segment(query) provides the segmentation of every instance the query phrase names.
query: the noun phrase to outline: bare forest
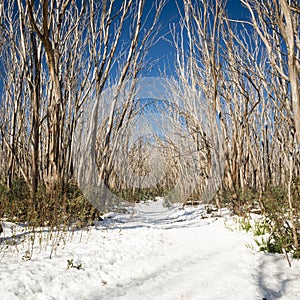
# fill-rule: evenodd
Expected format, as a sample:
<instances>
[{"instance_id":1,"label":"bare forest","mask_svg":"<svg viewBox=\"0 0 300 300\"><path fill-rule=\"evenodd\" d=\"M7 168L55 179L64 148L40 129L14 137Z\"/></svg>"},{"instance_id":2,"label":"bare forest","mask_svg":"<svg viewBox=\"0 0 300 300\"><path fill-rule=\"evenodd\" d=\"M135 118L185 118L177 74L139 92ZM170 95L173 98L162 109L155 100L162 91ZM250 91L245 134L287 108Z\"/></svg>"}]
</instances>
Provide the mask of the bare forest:
<instances>
[{"instance_id":1,"label":"bare forest","mask_svg":"<svg viewBox=\"0 0 300 300\"><path fill-rule=\"evenodd\" d=\"M179 0L178 8L179 22L168 24L167 33L161 34L161 19L166 5L166 1L128 0L124 1L62 0L0 0L0 220L26 223L33 228L47 225L50 229L88 226L106 210L162 195L166 202L181 202L184 206L202 203L214 203L218 208L227 206L235 213L245 217L251 210L264 215L274 226L273 235L280 249L292 250L299 255L300 223L300 0L240 0L248 13L248 19L231 19L227 14L226 1ZM142 95L144 71L153 67L160 62L151 59L150 50L160 44L160 39L166 39L173 46L172 66L165 64L155 85L159 90L158 81L162 84L163 94L159 96L153 91L146 97Z\"/></svg>"}]
</instances>

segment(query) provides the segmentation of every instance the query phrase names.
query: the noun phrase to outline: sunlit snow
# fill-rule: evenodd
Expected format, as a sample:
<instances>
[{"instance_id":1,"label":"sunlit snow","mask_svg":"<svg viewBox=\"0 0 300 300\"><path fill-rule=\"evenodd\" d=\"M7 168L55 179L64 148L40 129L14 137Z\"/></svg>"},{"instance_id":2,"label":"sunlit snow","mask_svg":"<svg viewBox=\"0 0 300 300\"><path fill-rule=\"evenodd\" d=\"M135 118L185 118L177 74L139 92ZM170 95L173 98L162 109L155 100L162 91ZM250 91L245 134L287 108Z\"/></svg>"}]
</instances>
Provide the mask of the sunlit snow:
<instances>
[{"instance_id":1,"label":"sunlit snow","mask_svg":"<svg viewBox=\"0 0 300 300\"><path fill-rule=\"evenodd\" d=\"M0 299L108 299L150 299L170 300L181 299L244 299L254 300L269 299L300 299L300 262L292 259L292 268L289 268L284 256L260 253L246 246L252 243L253 239L250 234L231 229L233 222L227 211L223 211L221 216L211 216L207 218L203 206L194 208L175 206L167 207L163 206L163 198L158 201L138 204L123 214L110 214L88 232L76 232L71 242L58 249L57 253L50 260L49 253L36 249L31 260L24 260L25 247L10 245L1 260L0 285ZM9 235L12 224L4 222L4 232L1 237Z\"/></svg>"}]
</instances>

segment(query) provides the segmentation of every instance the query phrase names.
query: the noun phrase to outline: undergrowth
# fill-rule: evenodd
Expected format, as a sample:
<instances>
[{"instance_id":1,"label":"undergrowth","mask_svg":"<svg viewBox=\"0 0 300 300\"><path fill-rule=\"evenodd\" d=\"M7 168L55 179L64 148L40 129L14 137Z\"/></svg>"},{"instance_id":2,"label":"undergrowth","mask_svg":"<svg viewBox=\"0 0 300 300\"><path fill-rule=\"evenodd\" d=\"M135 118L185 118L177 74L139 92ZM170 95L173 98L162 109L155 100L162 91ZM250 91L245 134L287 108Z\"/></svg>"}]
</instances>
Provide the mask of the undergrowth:
<instances>
[{"instance_id":1,"label":"undergrowth","mask_svg":"<svg viewBox=\"0 0 300 300\"><path fill-rule=\"evenodd\" d=\"M269 186L264 193L260 193L250 190L244 193L240 192L234 193L227 191L223 193L221 199L223 204L229 206L234 215L238 216L237 220L240 229L253 234L255 244L259 250L269 253L289 253L295 258L300 258L300 248L295 246L291 223L291 219L296 226L298 234L298 244L300 240L300 195L297 183L293 185L292 195L294 210L291 212L289 208L287 196L287 191L284 187L278 186ZM256 218L251 217L255 214Z\"/></svg>"},{"instance_id":2,"label":"undergrowth","mask_svg":"<svg viewBox=\"0 0 300 300\"><path fill-rule=\"evenodd\" d=\"M95 208L90 203L84 196L74 181L69 181L63 188L58 191L48 191L45 186L39 186L34 198L25 181L21 179L17 179L13 181L10 190L5 184L0 184L0 225L4 220L9 228L9 236L5 236L4 228L1 224L0 241L0 251L4 252L12 247L18 252L21 248L26 247L23 259L27 260L31 258L33 253L34 248L38 245L40 249L50 249L50 257L56 252L58 248L65 245L67 241L71 238L76 230L80 228L84 228L88 230L90 225L100 217L101 213Z\"/></svg>"}]
</instances>

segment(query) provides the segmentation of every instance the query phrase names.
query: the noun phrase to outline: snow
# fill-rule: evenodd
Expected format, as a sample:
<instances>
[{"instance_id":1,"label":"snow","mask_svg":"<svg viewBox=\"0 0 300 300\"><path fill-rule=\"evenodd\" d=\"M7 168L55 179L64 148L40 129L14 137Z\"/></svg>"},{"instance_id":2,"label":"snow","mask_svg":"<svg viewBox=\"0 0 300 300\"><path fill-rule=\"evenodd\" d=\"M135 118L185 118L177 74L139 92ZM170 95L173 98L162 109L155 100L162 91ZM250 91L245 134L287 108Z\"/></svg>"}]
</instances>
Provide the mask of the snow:
<instances>
[{"instance_id":1,"label":"snow","mask_svg":"<svg viewBox=\"0 0 300 300\"><path fill-rule=\"evenodd\" d=\"M200 206L195 208L178 206L164 207L162 198L155 202L141 203L129 209L127 213L121 214L111 213L88 232L80 231L75 232L71 240L57 250L56 254L49 258L49 251L41 250L38 244L30 260L24 259L27 248L23 245L26 241L19 240L17 245L8 245L0 261L0 299L35 299L128 299L132 300L139 299L204 299L246 299L257 300L265 298L269 300L278 299L300 299L300 262L292 259L292 268L289 268L283 255L262 254L247 246L252 243L253 238L250 234L236 230L231 230L235 223L226 211L222 212L222 217L216 216L206 218L204 208ZM4 232L6 239L12 232L13 223L3 222ZM18 227L13 230L22 234L24 228Z\"/></svg>"}]
</instances>

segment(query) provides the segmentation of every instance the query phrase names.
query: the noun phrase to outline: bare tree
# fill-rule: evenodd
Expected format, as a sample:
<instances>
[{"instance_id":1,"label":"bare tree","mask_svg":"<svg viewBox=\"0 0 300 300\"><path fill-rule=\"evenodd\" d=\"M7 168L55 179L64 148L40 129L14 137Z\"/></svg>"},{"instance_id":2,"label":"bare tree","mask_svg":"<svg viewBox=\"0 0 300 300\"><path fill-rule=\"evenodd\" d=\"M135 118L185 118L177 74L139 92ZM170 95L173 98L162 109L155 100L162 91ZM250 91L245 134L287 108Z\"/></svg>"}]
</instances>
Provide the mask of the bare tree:
<instances>
[{"instance_id":1,"label":"bare tree","mask_svg":"<svg viewBox=\"0 0 300 300\"><path fill-rule=\"evenodd\" d=\"M298 1L277 0L259 1L252 1L242 0L242 2L250 12L252 21L251 24L254 28L263 42L267 50L270 61L272 66L279 76L290 85L290 95L288 99L291 101L294 114L294 121L298 139L299 142L300 138L300 106L299 77L300 67L299 54L300 50L299 41L299 32L300 28L299 23L299 15L300 7Z\"/></svg>"},{"instance_id":2,"label":"bare tree","mask_svg":"<svg viewBox=\"0 0 300 300\"><path fill-rule=\"evenodd\" d=\"M91 56L94 66L94 71L92 79L93 85L92 95L94 99L82 118L88 118L91 123L83 123L83 133L82 137L87 136L84 149L79 149L78 174L79 181L84 180L83 186L91 185L100 190L99 185L104 184L103 188L107 190L112 172L117 150L130 120L138 107L136 95L136 84L140 72L144 66L146 55L150 47L155 44L158 29L157 25L161 11L164 5L164 1L158 1L153 4L150 11L145 12L145 1L124 1L120 6L113 1L103 2L102 10L91 5L91 11L89 29ZM124 24L128 19L132 21L128 33L123 32ZM127 34L131 37L128 43L122 43L121 34ZM112 73L116 74L114 79L110 78ZM106 204L110 201L107 195ZM100 203L104 196L99 198ZM99 22L100 28L96 27Z\"/></svg>"},{"instance_id":3,"label":"bare tree","mask_svg":"<svg viewBox=\"0 0 300 300\"><path fill-rule=\"evenodd\" d=\"M283 83L284 87L284 92L285 98L289 101L288 105L291 105L293 114L293 126L290 131L288 143L290 147L290 153L285 160L285 165L289 173L287 181L288 191L288 203L290 210L290 219L295 247L298 248L298 240L295 222L294 206L291 195L291 184L295 166L293 157L295 157L300 139L300 93L299 84L300 64L299 57L300 53L299 34L300 27L299 22L299 17L300 7L298 1L276 0L270 0L262 2L258 1L253 1L243 0L241 1L251 13L251 24L265 45L271 65L274 71ZM297 143L294 136L295 131L297 138ZM285 152L285 157L288 155Z\"/></svg>"}]
</instances>

